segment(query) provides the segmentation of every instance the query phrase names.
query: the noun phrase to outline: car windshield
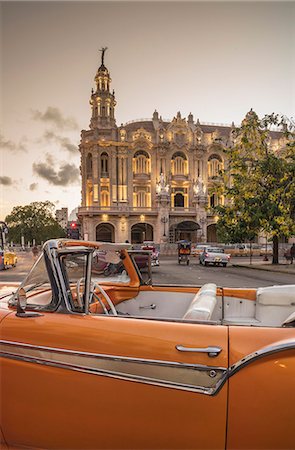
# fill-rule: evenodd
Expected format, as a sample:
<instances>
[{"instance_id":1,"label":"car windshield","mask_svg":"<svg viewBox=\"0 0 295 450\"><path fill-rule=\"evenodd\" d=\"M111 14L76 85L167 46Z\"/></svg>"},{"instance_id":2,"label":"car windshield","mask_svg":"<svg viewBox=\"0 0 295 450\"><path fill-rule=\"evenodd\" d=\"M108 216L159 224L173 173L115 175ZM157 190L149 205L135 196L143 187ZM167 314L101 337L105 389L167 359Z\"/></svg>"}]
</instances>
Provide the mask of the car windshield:
<instances>
[{"instance_id":1,"label":"car windshield","mask_svg":"<svg viewBox=\"0 0 295 450\"><path fill-rule=\"evenodd\" d=\"M212 253L224 253L224 249L220 248L209 248L208 247L207 252Z\"/></svg>"},{"instance_id":2,"label":"car windshield","mask_svg":"<svg viewBox=\"0 0 295 450\"><path fill-rule=\"evenodd\" d=\"M51 286L47 271L43 254L38 258L38 260L29 273L27 277L21 287L27 292L25 293L31 292L35 294L37 291L41 291L45 288L51 288Z\"/></svg>"}]
</instances>

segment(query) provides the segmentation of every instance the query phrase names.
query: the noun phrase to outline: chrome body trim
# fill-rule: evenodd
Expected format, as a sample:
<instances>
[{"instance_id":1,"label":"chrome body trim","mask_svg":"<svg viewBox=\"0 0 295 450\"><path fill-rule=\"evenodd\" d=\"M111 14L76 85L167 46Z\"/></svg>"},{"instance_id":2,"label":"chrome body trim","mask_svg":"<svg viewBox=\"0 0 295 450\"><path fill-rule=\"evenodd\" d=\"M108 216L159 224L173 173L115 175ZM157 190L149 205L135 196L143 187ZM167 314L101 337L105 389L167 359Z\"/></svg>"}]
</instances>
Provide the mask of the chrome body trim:
<instances>
[{"instance_id":1,"label":"chrome body trim","mask_svg":"<svg viewBox=\"0 0 295 450\"><path fill-rule=\"evenodd\" d=\"M268 346L261 349L246 356L230 367L230 377L236 373L243 368L259 359L272 355L279 352L295 349L295 340L291 341Z\"/></svg>"},{"instance_id":2,"label":"chrome body trim","mask_svg":"<svg viewBox=\"0 0 295 450\"><path fill-rule=\"evenodd\" d=\"M82 352L64 349L47 347L2 340L0 343L0 356L6 358L44 365L54 366L63 369L73 370L90 374L115 378L123 380L137 382L209 395L213 395L226 374L227 369L222 367L216 367L194 364L189 364L171 361L155 360ZM212 376L212 370L216 375Z\"/></svg>"},{"instance_id":3,"label":"chrome body trim","mask_svg":"<svg viewBox=\"0 0 295 450\"><path fill-rule=\"evenodd\" d=\"M0 357L32 363L51 366L63 369L71 370L94 375L104 376L127 381L138 382L146 384L198 393L213 396L219 392L228 379L247 366L262 358L284 351L295 350L295 340L265 347L244 357L229 368L192 364L170 361L146 359L85 352L52 347L40 346L12 341L0 340Z\"/></svg>"}]
</instances>

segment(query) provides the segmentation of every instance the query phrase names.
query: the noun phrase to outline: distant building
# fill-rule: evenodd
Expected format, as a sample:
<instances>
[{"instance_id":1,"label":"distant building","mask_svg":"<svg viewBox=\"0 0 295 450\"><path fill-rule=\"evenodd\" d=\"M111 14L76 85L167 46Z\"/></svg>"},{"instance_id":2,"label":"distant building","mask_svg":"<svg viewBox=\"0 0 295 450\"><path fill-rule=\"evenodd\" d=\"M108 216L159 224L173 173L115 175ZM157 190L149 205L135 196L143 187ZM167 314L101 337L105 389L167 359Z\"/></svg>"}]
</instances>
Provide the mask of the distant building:
<instances>
[{"instance_id":1,"label":"distant building","mask_svg":"<svg viewBox=\"0 0 295 450\"><path fill-rule=\"evenodd\" d=\"M230 126L211 124L205 124L195 121L192 114L185 118L178 112L172 121L164 120L155 110L152 119L134 120L118 127L115 120L115 93L110 89L111 81L110 74L103 59L95 77L96 89L92 91L90 101L92 113L89 130L82 130L80 144L82 184L82 205L77 213L82 226L82 232L85 239L103 241L140 243L145 240L154 241L158 243L175 242L180 239L187 239L193 242L216 242L216 218L211 208L225 201L215 193L210 193L210 188L218 179L220 169L226 166L225 149L232 145L234 124ZM272 132L272 145L278 145L279 133Z\"/></svg>"},{"instance_id":2,"label":"distant building","mask_svg":"<svg viewBox=\"0 0 295 450\"><path fill-rule=\"evenodd\" d=\"M73 221L77 221L78 209L78 207L77 207L73 209L69 215L68 220L69 222Z\"/></svg>"},{"instance_id":3,"label":"distant building","mask_svg":"<svg viewBox=\"0 0 295 450\"><path fill-rule=\"evenodd\" d=\"M67 228L68 222L68 208L65 207L58 210L56 210L55 216L57 221L62 228L65 229Z\"/></svg>"}]
</instances>

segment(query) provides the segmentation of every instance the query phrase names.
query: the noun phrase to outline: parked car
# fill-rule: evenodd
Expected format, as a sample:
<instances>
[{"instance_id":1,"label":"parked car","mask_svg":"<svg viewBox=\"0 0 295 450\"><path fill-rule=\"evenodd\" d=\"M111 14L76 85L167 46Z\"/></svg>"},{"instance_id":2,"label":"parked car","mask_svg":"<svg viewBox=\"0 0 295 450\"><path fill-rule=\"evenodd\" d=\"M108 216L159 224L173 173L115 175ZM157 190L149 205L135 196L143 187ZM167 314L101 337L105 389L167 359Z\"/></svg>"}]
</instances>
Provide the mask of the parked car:
<instances>
[{"instance_id":1,"label":"parked car","mask_svg":"<svg viewBox=\"0 0 295 450\"><path fill-rule=\"evenodd\" d=\"M206 245L193 245L192 243L191 251L191 255L195 257L199 257L200 253L204 252L202 251L208 246Z\"/></svg>"},{"instance_id":2,"label":"parked car","mask_svg":"<svg viewBox=\"0 0 295 450\"><path fill-rule=\"evenodd\" d=\"M262 246L258 244L254 243L251 246L250 243L239 243L237 244L226 244L224 247L227 253L228 253L232 256L250 256L251 252L253 256L261 256L265 255L265 246ZM266 254L270 254L269 250Z\"/></svg>"},{"instance_id":3,"label":"parked car","mask_svg":"<svg viewBox=\"0 0 295 450\"><path fill-rule=\"evenodd\" d=\"M295 285L273 286L256 289L217 287L213 282L200 286L160 286L144 283L128 251L128 244L112 244L64 240L51 240L45 244L42 254L17 290L6 283L0 284L1 409L0 428L0 448L55 449L254 449L294 449L293 429L295 410L295 308L294 303ZM118 267L116 273L97 272L93 259L96 251L105 251L105 259Z\"/></svg>"},{"instance_id":4,"label":"parked car","mask_svg":"<svg viewBox=\"0 0 295 450\"><path fill-rule=\"evenodd\" d=\"M159 266L159 252L156 247L154 243L149 241L145 241L141 247L142 250L146 250L151 252L151 263L152 267Z\"/></svg>"},{"instance_id":5,"label":"parked car","mask_svg":"<svg viewBox=\"0 0 295 450\"><path fill-rule=\"evenodd\" d=\"M223 248L215 247L206 247L203 251L199 256L200 264L207 266L211 264L216 266L221 265L224 267L226 267L230 259L230 254L225 253Z\"/></svg>"},{"instance_id":6,"label":"parked car","mask_svg":"<svg viewBox=\"0 0 295 450\"><path fill-rule=\"evenodd\" d=\"M4 263L4 269L6 269L10 267L16 267L17 261L17 256L15 252L11 250L7 249L4 249L3 253Z\"/></svg>"}]
</instances>

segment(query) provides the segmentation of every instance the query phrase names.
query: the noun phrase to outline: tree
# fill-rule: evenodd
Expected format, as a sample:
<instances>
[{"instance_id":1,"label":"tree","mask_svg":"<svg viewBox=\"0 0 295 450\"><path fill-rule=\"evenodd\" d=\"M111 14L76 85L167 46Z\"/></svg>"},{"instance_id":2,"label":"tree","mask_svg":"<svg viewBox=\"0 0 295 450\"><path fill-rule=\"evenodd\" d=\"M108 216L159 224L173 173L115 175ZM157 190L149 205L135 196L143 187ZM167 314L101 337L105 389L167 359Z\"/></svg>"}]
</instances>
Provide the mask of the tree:
<instances>
[{"instance_id":1,"label":"tree","mask_svg":"<svg viewBox=\"0 0 295 450\"><path fill-rule=\"evenodd\" d=\"M220 173L224 184L213 187L228 200L226 204L216 207L216 212L219 217L217 228L218 234L227 242L240 242L246 240L253 241L255 236L262 231L273 239L273 264L278 264L278 242L281 235L288 237L295 233L295 145L294 124L284 118L274 114L267 115L261 121L252 109L246 116L242 123L241 127L234 130L234 145L226 151L228 158L228 167ZM282 127L282 134L281 138L283 145L280 150L272 148L270 144L270 129L274 126Z\"/></svg>"},{"instance_id":2,"label":"tree","mask_svg":"<svg viewBox=\"0 0 295 450\"><path fill-rule=\"evenodd\" d=\"M5 219L9 229L9 239L15 242L20 242L22 236L24 236L25 241L33 241L34 238L37 245L51 238L65 237L65 232L53 216L54 204L48 201L44 202L34 202L24 206L17 206L13 208L11 213Z\"/></svg>"}]
</instances>

